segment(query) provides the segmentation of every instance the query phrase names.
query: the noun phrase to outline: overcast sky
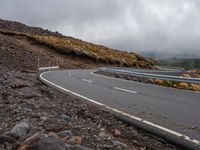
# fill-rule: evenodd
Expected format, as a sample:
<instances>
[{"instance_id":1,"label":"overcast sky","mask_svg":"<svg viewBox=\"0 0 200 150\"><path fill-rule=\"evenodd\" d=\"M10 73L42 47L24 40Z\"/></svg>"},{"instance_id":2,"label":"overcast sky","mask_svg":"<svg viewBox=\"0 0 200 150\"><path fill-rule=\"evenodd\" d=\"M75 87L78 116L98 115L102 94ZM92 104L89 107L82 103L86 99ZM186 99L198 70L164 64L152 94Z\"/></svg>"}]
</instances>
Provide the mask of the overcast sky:
<instances>
[{"instance_id":1,"label":"overcast sky","mask_svg":"<svg viewBox=\"0 0 200 150\"><path fill-rule=\"evenodd\" d=\"M146 52L150 51L163 52L169 52L173 53L177 52L186 53L196 53L200 55L200 0L31 0L33 1L25 0L0 0L0 18L19 21L32 26L40 26L54 31L58 31L65 35L71 36L96 43L106 45L110 47L129 51Z\"/></svg>"}]
</instances>

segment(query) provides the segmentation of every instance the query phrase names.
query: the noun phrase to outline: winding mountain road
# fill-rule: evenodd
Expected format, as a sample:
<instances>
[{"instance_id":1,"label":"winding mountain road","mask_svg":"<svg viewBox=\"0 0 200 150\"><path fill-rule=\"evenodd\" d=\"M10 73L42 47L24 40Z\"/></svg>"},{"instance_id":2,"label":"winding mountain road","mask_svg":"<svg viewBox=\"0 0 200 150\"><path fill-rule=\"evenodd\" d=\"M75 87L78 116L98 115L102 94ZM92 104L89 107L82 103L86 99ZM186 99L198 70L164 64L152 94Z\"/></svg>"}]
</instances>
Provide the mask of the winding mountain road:
<instances>
[{"instance_id":1,"label":"winding mountain road","mask_svg":"<svg viewBox=\"0 0 200 150\"><path fill-rule=\"evenodd\" d=\"M41 75L44 79L58 86L88 98L112 108L119 110L126 113L146 120L166 128L172 130L190 137L200 141L200 93L198 92L187 91L175 89L146 84L112 78L99 75L92 72L95 70L57 70L59 71L46 72Z\"/></svg>"}]
</instances>

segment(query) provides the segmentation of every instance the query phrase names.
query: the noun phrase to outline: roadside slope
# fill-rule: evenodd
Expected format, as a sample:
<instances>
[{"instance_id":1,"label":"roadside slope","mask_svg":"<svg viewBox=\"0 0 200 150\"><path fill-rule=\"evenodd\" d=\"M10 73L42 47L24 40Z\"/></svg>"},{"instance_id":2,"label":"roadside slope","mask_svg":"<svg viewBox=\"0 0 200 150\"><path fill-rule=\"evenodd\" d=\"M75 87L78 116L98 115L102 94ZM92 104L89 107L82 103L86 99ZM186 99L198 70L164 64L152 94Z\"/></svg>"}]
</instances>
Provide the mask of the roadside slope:
<instances>
[{"instance_id":1,"label":"roadside slope","mask_svg":"<svg viewBox=\"0 0 200 150\"><path fill-rule=\"evenodd\" d=\"M109 48L101 45L98 45L77 39L68 36L64 36L56 32L55 33L41 28L31 27L29 27L23 24L16 22L1 20L0 21L0 33L9 36L18 40L26 38L28 39L30 43L40 47L40 46L44 46L59 54L63 55L67 55L74 56L81 58L83 60L89 60L98 64L111 65L125 66L132 67L130 66L145 68L154 68L154 67L151 61L135 53L131 52L131 53L114 49Z\"/></svg>"}]
</instances>

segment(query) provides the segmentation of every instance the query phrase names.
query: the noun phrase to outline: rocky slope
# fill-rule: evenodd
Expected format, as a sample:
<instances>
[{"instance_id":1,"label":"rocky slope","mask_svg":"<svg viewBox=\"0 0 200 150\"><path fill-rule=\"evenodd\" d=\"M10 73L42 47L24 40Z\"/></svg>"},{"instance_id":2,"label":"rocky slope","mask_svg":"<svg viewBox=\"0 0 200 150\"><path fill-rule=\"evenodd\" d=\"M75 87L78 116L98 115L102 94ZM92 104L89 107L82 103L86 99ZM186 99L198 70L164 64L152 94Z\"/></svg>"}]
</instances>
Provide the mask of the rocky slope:
<instances>
[{"instance_id":1,"label":"rocky slope","mask_svg":"<svg viewBox=\"0 0 200 150\"><path fill-rule=\"evenodd\" d=\"M29 70L11 71L5 69L0 72L0 149L10 150L8 149L30 150L34 149L41 150L52 150L51 146L58 150L73 149L80 150L99 149L125 149L129 150L136 149L140 150L149 149L178 149L165 141L142 131L132 126L122 122L106 111L92 104L88 103L84 100L78 99L62 93L44 85L37 79L37 75Z\"/></svg>"},{"instance_id":2,"label":"rocky slope","mask_svg":"<svg viewBox=\"0 0 200 150\"><path fill-rule=\"evenodd\" d=\"M131 67L132 66L140 67L145 68L154 68L153 65L150 60L147 59L135 53L130 53L113 49L103 46L94 44L84 41L67 36L64 36L56 32L57 33L49 32L51 31L40 29L42 28L29 27L20 23L8 21L0 20L0 33L10 37L12 37L18 40L26 38L29 42L30 43L40 47L41 46L45 47L59 54L66 55L70 55L78 57L87 60L108 65L108 64L112 65L127 66Z\"/></svg>"},{"instance_id":3,"label":"rocky slope","mask_svg":"<svg viewBox=\"0 0 200 150\"><path fill-rule=\"evenodd\" d=\"M105 65L105 63L100 62L73 54L60 53L52 47L36 43L26 35L31 34L43 36L63 37L62 35L38 28L31 28L19 23L0 20L0 29L5 31L0 34L0 150L31 150L35 149L40 150L50 150L54 149L61 150L74 150L105 149L125 149L129 150L136 149L142 150L149 149L178 149L178 148L159 138L149 134L123 122L113 116L111 113L85 101L60 92L44 85L38 79L37 67L39 58L40 62L40 66L46 66L50 64L56 64L56 58L58 58L58 64L64 68L92 68ZM18 35L20 30L22 35ZM8 32L13 33L8 35Z\"/></svg>"}]
</instances>

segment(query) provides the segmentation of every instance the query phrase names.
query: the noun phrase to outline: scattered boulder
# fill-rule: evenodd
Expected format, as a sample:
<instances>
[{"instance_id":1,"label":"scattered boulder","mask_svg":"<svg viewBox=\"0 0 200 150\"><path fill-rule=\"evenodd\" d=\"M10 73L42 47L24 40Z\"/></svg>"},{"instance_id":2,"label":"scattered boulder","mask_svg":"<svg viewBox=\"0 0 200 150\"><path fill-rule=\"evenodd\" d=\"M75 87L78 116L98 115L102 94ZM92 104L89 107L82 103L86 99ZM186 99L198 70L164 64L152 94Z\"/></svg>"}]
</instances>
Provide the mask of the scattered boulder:
<instances>
[{"instance_id":1,"label":"scattered boulder","mask_svg":"<svg viewBox=\"0 0 200 150\"><path fill-rule=\"evenodd\" d=\"M35 97L40 97L40 96L37 92L33 91L33 89L29 87L23 87L18 91L21 91L17 93L17 97L18 96L21 98L25 99L29 99Z\"/></svg>"},{"instance_id":2,"label":"scattered boulder","mask_svg":"<svg viewBox=\"0 0 200 150\"><path fill-rule=\"evenodd\" d=\"M111 139L112 134L111 136L110 134L106 132L104 128L101 128L99 134L97 135L101 138L106 139Z\"/></svg>"},{"instance_id":3,"label":"scattered boulder","mask_svg":"<svg viewBox=\"0 0 200 150\"><path fill-rule=\"evenodd\" d=\"M55 132L49 132L48 135L50 137L54 137L58 139L59 139L59 138Z\"/></svg>"},{"instance_id":4,"label":"scattered boulder","mask_svg":"<svg viewBox=\"0 0 200 150\"><path fill-rule=\"evenodd\" d=\"M8 80L1 79L0 82L0 86L4 86L10 83L10 81Z\"/></svg>"},{"instance_id":5,"label":"scattered boulder","mask_svg":"<svg viewBox=\"0 0 200 150\"><path fill-rule=\"evenodd\" d=\"M113 140L115 141L112 141L114 145L118 147L119 149L119 147L123 147L124 148L128 146L126 144L119 141Z\"/></svg>"},{"instance_id":6,"label":"scattered boulder","mask_svg":"<svg viewBox=\"0 0 200 150\"><path fill-rule=\"evenodd\" d=\"M71 121L71 118L68 116L64 114L63 114L60 116L62 120L63 119L66 123L67 122Z\"/></svg>"},{"instance_id":7,"label":"scattered boulder","mask_svg":"<svg viewBox=\"0 0 200 150\"><path fill-rule=\"evenodd\" d=\"M20 122L15 125L11 131L11 133L17 137L21 137L21 136L25 135L30 131L31 127L27 120L21 120Z\"/></svg>"},{"instance_id":8,"label":"scattered boulder","mask_svg":"<svg viewBox=\"0 0 200 150\"><path fill-rule=\"evenodd\" d=\"M64 142L54 137L45 137L47 138L43 138L34 143L35 144L30 145L28 149L26 150L67 150L67 148Z\"/></svg>"},{"instance_id":9,"label":"scattered boulder","mask_svg":"<svg viewBox=\"0 0 200 150\"><path fill-rule=\"evenodd\" d=\"M25 140L21 145L19 149L20 150L27 150L29 146L33 144L39 140L48 136L49 135L42 133L44 132L38 132L36 133L30 137Z\"/></svg>"},{"instance_id":10,"label":"scattered boulder","mask_svg":"<svg viewBox=\"0 0 200 150\"><path fill-rule=\"evenodd\" d=\"M58 137L61 138L72 137L73 135L71 130L65 130L67 131L62 131L58 133L57 134Z\"/></svg>"},{"instance_id":11,"label":"scattered boulder","mask_svg":"<svg viewBox=\"0 0 200 150\"><path fill-rule=\"evenodd\" d=\"M19 80L19 79L15 81L14 81L11 86L11 88L15 89L25 87L29 87L30 85L24 81L23 80Z\"/></svg>"},{"instance_id":12,"label":"scattered boulder","mask_svg":"<svg viewBox=\"0 0 200 150\"><path fill-rule=\"evenodd\" d=\"M56 133L67 129L66 128L65 125L66 127L66 122L65 122L62 120L60 120L56 122L56 120L52 119L54 120L48 119L44 121L43 122L43 129L49 132L56 132Z\"/></svg>"},{"instance_id":13,"label":"scattered boulder","mask_svg":"<svg viewBox=\"0 0 200 150\"><path fill-rule=\"evenodd\" d=\"M121 132L119 130L115 129L113 130L113 134L116 138L117 137L121 135Z\"/></svg>"}]
</instances>

